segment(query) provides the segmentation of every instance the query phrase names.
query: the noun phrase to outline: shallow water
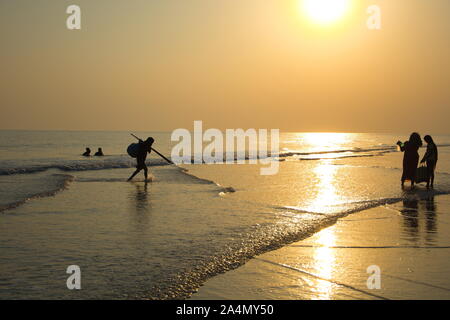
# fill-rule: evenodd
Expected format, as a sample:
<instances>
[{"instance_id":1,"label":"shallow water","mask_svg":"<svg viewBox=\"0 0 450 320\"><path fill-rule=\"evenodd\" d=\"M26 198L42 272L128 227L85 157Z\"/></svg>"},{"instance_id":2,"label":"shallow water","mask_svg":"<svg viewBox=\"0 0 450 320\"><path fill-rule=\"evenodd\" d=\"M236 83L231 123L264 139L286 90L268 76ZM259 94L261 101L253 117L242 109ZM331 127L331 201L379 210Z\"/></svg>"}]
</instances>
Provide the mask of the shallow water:
<instances>
[{"instance_id":1,"label":"shallow water","mask_svg":"<svg viewBox=\"0 0 450 320\"><path fill-rule=\"evenodd\" d=\"M350 134L281 134L280 172L273 176L259 176L259 165L183 165L188 171L166 165L164 161L153 156L149 159L153 181L146 185L141 174L133 183L125 183L135 164L125 153L127 145L134 141L125 132L22 132L2 131L0 137L2 149L0 161L0 206L3 210L0 216L0 298L70 298L81 299L110 298L115 299L186 298L207 278L238 266L256 255L307 237L348 214L372 207L412 199L450 193L450 178L449 136L435 137L440 153L435 190L428 192L422 187L414 191L402 191L399 187L402 155L392 145L398 140L407 138L390 135ZM79 264L82 274L82 291L72 291L66 288L66 267ZM166 133L137 133L143 137L151 135L156 138L155 148L166 155L170 154L170 135ZM87 142L102 148L107 156L100 159L79 157Z\"/></svg>"}]
</instances>

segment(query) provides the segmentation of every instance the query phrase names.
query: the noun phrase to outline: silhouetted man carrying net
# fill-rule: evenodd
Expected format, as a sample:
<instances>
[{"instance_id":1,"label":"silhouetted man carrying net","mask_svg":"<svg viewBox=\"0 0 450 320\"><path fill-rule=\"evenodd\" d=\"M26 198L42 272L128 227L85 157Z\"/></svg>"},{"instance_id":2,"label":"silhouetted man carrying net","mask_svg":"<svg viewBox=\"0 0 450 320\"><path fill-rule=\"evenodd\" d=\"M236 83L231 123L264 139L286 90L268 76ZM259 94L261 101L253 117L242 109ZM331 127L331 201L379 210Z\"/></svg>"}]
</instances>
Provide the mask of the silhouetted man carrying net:
<instances>
[{"instance_id":1,"label":"silhouetted man carrying net","mask_svg":"<svg viewBox=\"0 0 450 320\"><path fill-rule=\"evenodd\" d=\"M132 157L136 157L137 161L136 171L133 173L127 181L131 181L141 170L144 170L145 181L147 182L148 178L148 169L145 163L147 156L152 150L152 144L154 143L154 139L150 136L147 140L143 141L140 138L138 144L134 144L129 146L128 152Z\"/></svg>"}]
</instances>

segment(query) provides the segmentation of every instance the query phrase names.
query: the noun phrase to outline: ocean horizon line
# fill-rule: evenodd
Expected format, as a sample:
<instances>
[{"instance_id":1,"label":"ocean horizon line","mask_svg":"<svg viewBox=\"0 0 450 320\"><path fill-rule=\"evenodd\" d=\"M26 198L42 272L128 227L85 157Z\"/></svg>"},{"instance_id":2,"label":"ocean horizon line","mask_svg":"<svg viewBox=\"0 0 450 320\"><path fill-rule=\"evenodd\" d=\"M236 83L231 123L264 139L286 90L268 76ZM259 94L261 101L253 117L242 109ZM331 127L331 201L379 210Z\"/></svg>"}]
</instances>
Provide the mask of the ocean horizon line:
<instances>
[{"instance_id":1,"label":"ocean horizon line","mask_svg":"<svg viewBox=\"0 0 450 320\"><path fill-rule=\"evenodd\" d=\"M91 129L4 129L0 128L0 132L100 132L110 132L139 133L143 132L162 133L169 133L179 128L175 128L172 130L131 130L119 129L115 130L109 129L97 129L99 130ZM293 131L289 130L285 131L280 129L280 133L327 133L350 134L367 134L390 135L409 135L411 132L370 131L361 132L353 131ZM450 135L450 132L446 133L432 132L426 132L426 134L441 136L445 136ZM246 127L236 127L234 128L226 128L229 129L249 129ZM421 132L419 129L415 131Z\"/></svg>"}]
</instances>

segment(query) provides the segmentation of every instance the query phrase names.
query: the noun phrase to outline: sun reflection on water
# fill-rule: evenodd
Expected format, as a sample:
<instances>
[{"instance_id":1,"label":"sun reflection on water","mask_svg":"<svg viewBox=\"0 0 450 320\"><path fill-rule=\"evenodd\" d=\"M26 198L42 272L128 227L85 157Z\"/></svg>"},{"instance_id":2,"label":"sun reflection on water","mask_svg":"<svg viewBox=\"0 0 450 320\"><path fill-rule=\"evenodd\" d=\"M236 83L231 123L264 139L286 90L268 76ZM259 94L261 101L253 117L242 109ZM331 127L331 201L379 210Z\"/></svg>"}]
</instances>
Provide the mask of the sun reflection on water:
<instances>
[{"instance_id":1,"label":"sun reflection on water","mask_svg":"<svg viewBox=\"0 0 450 320\"><path fill-rule=\"evenodd\" d=\"M338 203L342 200L339 195L336 179L337 167L329 163L326 159L316 166L314 170L317 180L316 187L317 193L313 201L307 206L307 211L316 212L327 213L332 205ZM335 245L335 238L334 229L332 226L321 231L316 235L317 239L317 245L322 246L314 250L314 256L313 273L318 276L325 279L332 279L335 266L335 258L334 251L329 247ZM329 281L317 279L314 287L315 295L312 299L331 299L333 294L334 284Z\"/></svg>"},{"instance_id":2,"label":"sun reflection on water","mask_svg":"<svg viewBox=\"0 0 450 320\"><path fill-rule=\"evenodd\" d=\"M340 169L335 163L334 159L323 159L318 161L312 170L314 175L310 192L310 201L299 203L296 208L309 212L325 214L331 214L341 209L342 205L348 201L341 189L343 186L343 177L339 177ZM308 271L322 279L315 278L306 280L312 289L312 299L326 300L332 299L336 292L336 284L325 279L333 280L336 276L336 269L337 263L334 249L330 248L336 245L335 227L329 227L321 231L314 236L314 242L318 247L313 249L312 254L312 260L309 266ZM297 136L302 142L308 150L328 151L352 149L352 142L354 138L350 134L342 133L302 133Z\"/></svg>"},{"instance_id":3,"label":"sun reflection on water","mask_svg":"<svg viewBox=\"0 0 450 320\"><path fill-rule=\"evenodd\" d=\"M339 196L336 184L336 179L337 167L328 163L328 161L325 161L315 167L315 172L317 179L316 187L317 193L313 201L308 207L308 211L325 213L330 210L330 206L337 203L341 200ZM318 276L327 279L333 279L333 269L335 265L335 260L334 251L329 247L335 245L335 239L334 228L330 227L321 231L316 235L317 239L317 245L323 246L315 249L314 254L314 259L313 272ZM315 299L331 299L333 292L333 283L323 280L318 279L315 288L316 294Z\"/></svg>"},{"instance_id":4,"label":"sun reflection on water","mask_svg":"<svg viewBox=\"0 0 450 320\"><path fill-rule=\"evenodd\" d=\"M328 228L323 230L317 234L317 244L324 246L315 249L314 255L314 259L313 272L318 276L327 279L333 279L333 271L335 267L335 258L334 251L329 247L335 245L335 236L333 228ZM315 299L323 299L328 300L332 298L333 292L334 284L328 281L318 279L316 285L315 290L316 294Z\"/></svg>"},{"instance_id":5,"label":"sun reflection on water","mask_svg":"<svg viewBox=\"0 0 450 320\"><path fill-rule=\"evenodd\" d=\"M322 133L297 133L297 139L299 143L305 146L309 146L312 152L319 151L331 151L349 147L354 137L350 134L346 133Z\"/></svg>"},{"instance_id":6,"label":"sun reflection on water","mask_svg":"<svg viewBox=\"0 0 450 320\"><path fill-rule=\"evenodd\" d=\"M334 204L339 203L340 199L335 183L336 183L336 177L337 167L326 162L323 162L315 167L314 172L316 176L317 182L315 187L316 193L315 197L305 209L310 212L315 212L326 213L329 209L330 205Z\"/></svg>"}]
</instances>

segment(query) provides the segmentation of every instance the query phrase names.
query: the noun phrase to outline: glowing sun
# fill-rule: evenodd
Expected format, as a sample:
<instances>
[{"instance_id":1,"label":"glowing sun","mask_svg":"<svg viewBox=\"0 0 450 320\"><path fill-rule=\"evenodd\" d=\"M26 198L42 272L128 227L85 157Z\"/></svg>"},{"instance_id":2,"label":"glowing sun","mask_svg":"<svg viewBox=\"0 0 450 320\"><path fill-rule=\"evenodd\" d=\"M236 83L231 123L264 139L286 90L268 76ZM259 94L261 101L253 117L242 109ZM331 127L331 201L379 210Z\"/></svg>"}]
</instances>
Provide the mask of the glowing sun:
<instances>
[{"instance_id":1,"label":"glowing sun","mask_svg":"<svg viewBox=\"0 0 450 320\"><path fill-rule=\"evenodd\" d=\"M337 21L343 18L349 10L350 6L350 0L301 0L301 10L314 22L320 24L329 24Z\"/></svg>"}]
</instances>

